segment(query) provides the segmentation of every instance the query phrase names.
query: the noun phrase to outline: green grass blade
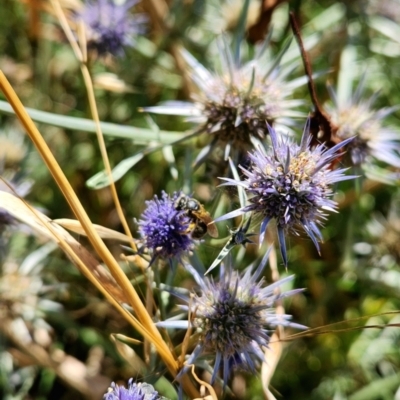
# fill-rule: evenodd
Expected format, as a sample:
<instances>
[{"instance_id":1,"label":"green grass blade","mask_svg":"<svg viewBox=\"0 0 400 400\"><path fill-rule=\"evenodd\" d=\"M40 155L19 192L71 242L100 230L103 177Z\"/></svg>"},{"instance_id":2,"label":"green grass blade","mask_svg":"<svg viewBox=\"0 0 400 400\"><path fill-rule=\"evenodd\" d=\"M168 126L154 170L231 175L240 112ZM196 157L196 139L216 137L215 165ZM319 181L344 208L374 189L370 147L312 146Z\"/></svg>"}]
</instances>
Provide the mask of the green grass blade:
<instances>
[{"instance_id":1,"label":"green grass blade","mask_svg":"<svg viewBox=\"0 0 400 400\"><path fill-rule=\"evenodd\" d=\"M116 138L122 138L131 140L136 144L146 144L155 140L164 144L169 144L182 138L185 134L184 132L179 132L159 131L155 132L150 129L119 125L113 123L101 122L100 124L102 131L105 136L110 136ZM30 108L26 108L27 112L35 122L47 124L67 129L87 132L95 134L96 131L95 124L92 120L83 118L59 115L52 113L37 110ZM15 114L8 102L0 100L0 111L10 115Z\"/></svg>"}]
</instances>

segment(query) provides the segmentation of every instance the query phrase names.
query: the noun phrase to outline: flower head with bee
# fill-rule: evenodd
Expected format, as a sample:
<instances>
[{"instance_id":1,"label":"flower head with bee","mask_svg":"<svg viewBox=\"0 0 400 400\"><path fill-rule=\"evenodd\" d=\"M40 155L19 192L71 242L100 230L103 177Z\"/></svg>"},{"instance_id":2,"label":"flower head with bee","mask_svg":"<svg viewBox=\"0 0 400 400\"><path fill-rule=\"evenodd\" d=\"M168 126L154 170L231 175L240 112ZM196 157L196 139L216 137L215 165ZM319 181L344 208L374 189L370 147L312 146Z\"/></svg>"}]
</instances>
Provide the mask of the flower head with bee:
<instances>
[{"instance_id":1,"label":"flower head with bee","mask_svg":"<svg viewBox=\"0 0 400 400\"><path fill-rule=\"evenodd\" d=\"M261 146L249 154L251 164L249 169L241 167L245 177L244 181L227 178L220 178L226 181L223 185L233 185L243 187L249 196L249 204L214 220L219 221L235 217L248 212L263 216L260 231L260 244L263 240L269 222L275 219L282 257L285 265L287 265L287 256L285 236L289 232L297 234L298 228L302 228L312 240L319 251L318 241L323 239L318 226L325 217L324 210L335 211L336 204L331 198L333 193L330 186L336 182L354 178L354 176L344 176L345 169L330 170L330 165L332 161L339 157L339 151L351 142L352 138L347 139L330 149L321 144L312 149L310 147L309 119L304 129L300 146L286 138L279 137L273 128L268 127L272 145L266 153Z\"/></svg>"}]
</instances>

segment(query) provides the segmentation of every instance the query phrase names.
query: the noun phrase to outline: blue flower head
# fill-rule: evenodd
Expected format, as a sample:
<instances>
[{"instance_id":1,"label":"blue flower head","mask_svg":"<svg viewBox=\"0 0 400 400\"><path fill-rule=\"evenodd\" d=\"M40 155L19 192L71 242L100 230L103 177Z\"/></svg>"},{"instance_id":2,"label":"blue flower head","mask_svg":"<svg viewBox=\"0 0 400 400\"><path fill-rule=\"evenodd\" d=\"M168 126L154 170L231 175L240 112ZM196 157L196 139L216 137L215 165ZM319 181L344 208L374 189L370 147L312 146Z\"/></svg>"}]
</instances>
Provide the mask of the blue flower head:
<instances>
[{"instance_id":1,"label":"blue flower head","mask_svg":"<svg viewBox=\"0 0 400 400\"><path fill-rule=\"evenodd\" d=\"M166 399L159 396L157 391L155 391L152 385L145 383L137 383L133 382L133 377L128 382L128 389L123 386L116 385L113 381L110 387L108 393L105 394L103 398L105 400L157 400Z\"/></svg>"},{"instance_id":2,"label":"blue flower head","mask_svg":"<svg viewBox=\"0 0 400 400\"><path fill-rule=\"evenodd\" d=\"M267 361L263 350L268 344L270 339L269 332L279 325L303 329L306 327L290 322L290 315L276 314L274 306L277 300L297 293L300 290L294 290L283 293L278 292L279 287L293 278L293 276L285 278L268 286L265 285L264 279L260 277L267 263L270 250L264 256L256 271L251 265L243 274L234 269L231 265L221 266L219 280L214 282L213 278L200 276L192 266L184 266L191 271L200 288L197 294L185 298L181 295L178 296L187 302L192 315L191 324L199 333L199 342L187 361L185 365L191 365L201 356L215 358L214 369L211 381L214 382L220 369L223 369L223 379L226 385L231 370L235 367L255 371L257 359L262 362ZM171 321L163 321L159 326L174 327L183 327L183 321Z\"/></svg>"},{"instance_id":3,"label":"blue flower head","mask_svg":"<svg viewBox=\"0 0 400 400\"><path fill-rule=\"evenodd\" d=\"M97 50L99 55L104 55L108 53L115 55L120 55L123 51L124 46L134 46L134 36L143 32L143 28L146 18L141 14L131 15L128 10L137 3L138 0L129 0L122 4L117 4L112 0L93 0L87 3L84 9L80 15L88 29L88 39L89 47Z\"/></svg>"},{"instance_id":4,"label":"blue flower head","mask_svg":"<svg viewBox=\"0 0 400 400\"><path fill-rule=\"evenodd\" d=\"M354 178L354 176L344 176L345 169L330 170L330 165L340 154L339 150L350 142L353 138L349 138L329 149L322 144L310 150L309 120L304 130L300 146L288 139L280 138L273 128L269 127L269 131L272 145L266 152L261 148L256 149L249 156L251 163L249 169L241 168L246 179L242 181L226 178L220 178L227 182L222 185L231 185L242 186L249 196L249 204L241 208L216 219L215 221L220 221L250 212L263 217L260 230L260 243L262 242L267 226L271 220L275 219L283 262L287 265L285 234L290 233L297 234L298 228L302 228L312 240L319 252L318 241L323 239L318 226L325 217L324 211L334 211L337 205L331 198L333 194L331 187L335 182Z\"/></svg>"},{"instance_id":5,"label":"blue flower head","mask_svg":"<svg viewBox=\"0 0 400 400\"><path fill-rule=\"evenodd\" d=\"M185 210L177 210L175 204L177 200L182 194L182 192L175 192L172 198L166 193L162 192L161 200L155 195L154 199L146 202L146 208L138 222L139 228L139 232L142 237L145 244L153 253L151 263L155 260L156 257L161 257L169 259L176 258L180 259L183 254L191 250L194 246L194 242L191 236L190 225L191 221Z\"/></svg>"}]
</instances>

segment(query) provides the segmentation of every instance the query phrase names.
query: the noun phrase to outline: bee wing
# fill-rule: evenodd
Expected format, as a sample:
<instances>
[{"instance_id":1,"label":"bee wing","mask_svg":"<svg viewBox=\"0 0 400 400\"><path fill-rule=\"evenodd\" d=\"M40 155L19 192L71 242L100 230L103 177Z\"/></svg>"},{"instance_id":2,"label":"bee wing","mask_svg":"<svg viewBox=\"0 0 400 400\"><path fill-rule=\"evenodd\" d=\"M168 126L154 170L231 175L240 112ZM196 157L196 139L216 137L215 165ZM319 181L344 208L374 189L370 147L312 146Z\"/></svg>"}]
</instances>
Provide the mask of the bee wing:
<instances>
[{"instance_id":1,"label":"bee wing","mask_svg":"<svg viewBox=\"0 0 400 400\"><path fill-rule=\"evenodd\" d=\"M200 211L193 212L194 216L203 222L207 225L207 232L211 237L216 238L219 236L218 230L209 213L202 207Z\"/></svg>"},{"instance_id":2,"label":"bee wing","mask_svg":"<svg viewBox=\"0 0 400 400\"><path fill-rule=\"evenodd\" d=\"M207 224L207 232L211 237L215 238L219 237L217 236L219 235L217 226L213 223L215 222L210 222L212 223Z\"/></svg>"},{"instance_id":3,"label":"bee wing","mask_svg":"<svg viewBox=\"0 0 400 400\"><path fill-rule=\"evenodd\" d=\"M215 221L212 221L207 223L207 232L211 237L216 238L219 236L218 228L214 222Z\"/></svg>"}]
</instances>

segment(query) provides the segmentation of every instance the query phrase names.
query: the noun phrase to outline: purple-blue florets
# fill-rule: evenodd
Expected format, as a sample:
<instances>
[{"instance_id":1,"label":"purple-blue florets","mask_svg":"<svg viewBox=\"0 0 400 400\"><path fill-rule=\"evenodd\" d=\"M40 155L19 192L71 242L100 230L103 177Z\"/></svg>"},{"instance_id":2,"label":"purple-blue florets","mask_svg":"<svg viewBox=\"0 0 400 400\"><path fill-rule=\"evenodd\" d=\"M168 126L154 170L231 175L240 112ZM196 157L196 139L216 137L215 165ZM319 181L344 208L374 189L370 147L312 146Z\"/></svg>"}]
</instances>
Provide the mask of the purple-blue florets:
<instances>
[{"instance_id":1,"label":"purple-blue florets","mask_svg":"<svg viewBox=\"0 0 400 400\"><path fill-rule=\"evenodd\" d=\"M134 383L132 377L128 382L128 389L123 386L116 385L113 381L110 387L108 393L105 394L103 398L105 400L158 400L163 398L159 396L157 391L155 391L152 385L145 383Z\"/></svg>"},{"instance_id":2,"label":"purple-blue florets","mask_svg":"<svg viewBox=\"0 0 400 400\"><path fill-rule=\"evenodd\" d=\"M122 54L124 46L134 46L134 37L138 34L143 32L143 27L146 19L142 14L132 15L129 11L139 0L129 0L122 4L115 4L113 0L93 0L87 3L81 15L81 17L86 24L88 29L88 39L89 47L95 49L101 55L108 53L115 55Z\"/></svg>"},{"instance_id":3,"label":"purple-blue florets","mask_svg":"<svg viewBox=\"0 0 400 400\"><path fill-rule=\"evenodd\" d=\"M177 210L175 204L177 200L182 194L182 192L175 192L172 198L166 193L162 192L161 199L154 195L154 199L146 202L147 207L138 222L139 226L139 231L147 248L153 251L153 260L158 256L170 259L174 257L179 259L185 252L189 251L193 248L194 242L190 233L190 225L191 221L184 210Z\"/></svg>"},{"instance_id":4,"label":"purple-blue florets","mask_svg":"<svg viewBox=\"0 0 400 400\"><path fill-rule=\"evenodd\" d=\"M23 197L27 195L31 189L32 183L28 181L24 181L20 182L16 181L7 181L3 176L0 180L0 192L4 192L13 194L17 194L18 196ZM16 221L14 217L10 213L4 209L0 208L0 236L7 226L13 225ZM0 174L4 173L3 172L0 167Z\"/></svg>"},{"instance_id":5,"label":"purple-blue florets","mask_svg":"<svg viewBox=\"0 0 400 400\"><path fill-rule=\"evenodd\" d=\"M271 220L275 220L282 254L285 265L287 265L285 235L289 232L297 234L298 228L303 228L319 250L318 241L323 239L318 226L325 217L324 210L335 211L336 203L331 198L333 194L331 187L333 183L344 180L354 178L354 176L344 176L345 169L330 170L331 162L339 156L339 150L353 139L348 139L328 150L324 145L319 145L312 149L309 147L311 138L308 123L304 130L300 146L288 139L279 138L274 129L268 128L273 146L266 151L260 148L249 154L251 165L249 169L241 168L245 177L245 181L239 181L227 178L221 178L228 182L223 185L235 185L243 187L249 196L249 205L216 219L218 221L229 218L249 212L253 212L263 217L260 232L262 242L268 224Z\"/></svg>"}]
</instances>

